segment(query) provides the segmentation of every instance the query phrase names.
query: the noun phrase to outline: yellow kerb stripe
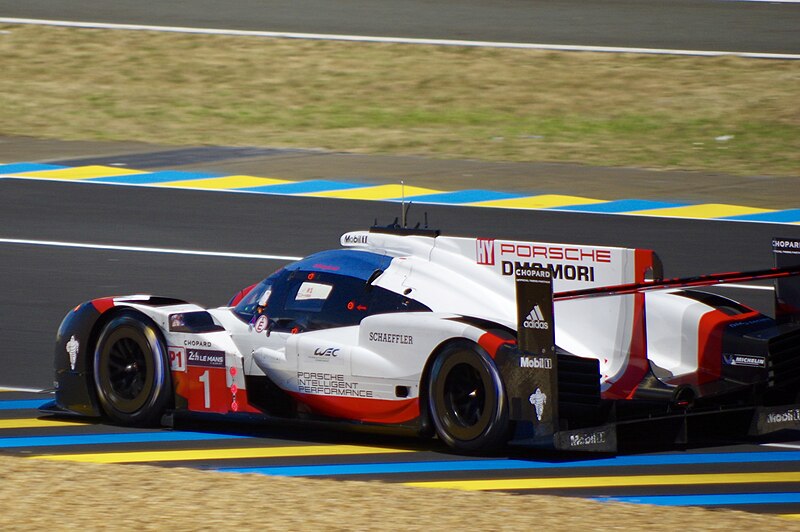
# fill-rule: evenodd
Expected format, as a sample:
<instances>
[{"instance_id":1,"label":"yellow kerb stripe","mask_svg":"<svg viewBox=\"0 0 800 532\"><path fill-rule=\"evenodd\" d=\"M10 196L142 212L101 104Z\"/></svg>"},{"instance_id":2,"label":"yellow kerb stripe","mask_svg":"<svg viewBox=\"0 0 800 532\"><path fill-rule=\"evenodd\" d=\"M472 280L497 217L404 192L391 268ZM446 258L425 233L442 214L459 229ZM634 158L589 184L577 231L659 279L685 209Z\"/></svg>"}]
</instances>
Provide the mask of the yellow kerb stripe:
<instances>
[{"instance_id":1,"label":"yellow kerb stripe","mask_svg":"<svg viewBox=\"0 0 800 532\"><path fill-rule=\"evenodd\" d=\"M388 184L362 188L317 192L301 195L319 197L329 197L343 199L362 199L367 200L398 199L402 197L410 198L415 196L439 193L443 191L419 187L407 186L403 187L398 184Z\"/></svg>"},{"instance_id":2,"label":"yellow kerb stripe","mask_svg":"<svg viewBox=\"0 0 800 532\"><path fill-rule=\"evenodd\" d=\"M788 483L800 482L800 472L771 472L767 473L736 473L622 476L575 477L569 478L533 478L490 480L440 481L406 483L406 485L417 487L461 490L466 491L560 489L609 487L650 486L730 484Z\"/></svg>"},{"instance_id":3,"label":"yellow kerb stripe","mask_svg":"<svg viewBox=\"0 0 800 532\"><path fill-rule=\"evenodd\" d=\"M513 198L470 203L471 206L495 207L527 209L538 209L569 206L603 203L608 200L602 200L575 196L546 194L542 195L518 198Z\"/></svg>"},{"instance_id":4,"label":"yellow kerb stripe","mask_svg":"<svg viewBox=\"0 0 800 532\"><path fill-rule=\"evenodd\" d=\"M281 179L250 176L243 175L230 176L211 178L174 181L162 183L158 183L158 186L186 188L209 189L217 190L230 189L236 189L263 186L290 183L291 181Z\"/></svg>"},{"instance_id":5,"label":"yellow kerb stripe","mask_svg":"<svg viewBox=\"0 0 800 532\"><path fill-rule=\"evenodd\" d=\"M84 425L87 423L46 419L28 418L21 418L19 419L4 419L0 420L0 429L10 429L55 427L68 426Z\"/></svg>"},{"instance_id":6,"label":"yellow kerb stripe","mask_svg":"<svg viewBox=\"0 0 800 532\"><path fill-rule=\"evenodd\" d=\"M657 216L665 216L695 218L718 218L770 212L775 212L769 209L756 208L741 206L722 204L703 204L689 206L658 209L637 211L633 211L629 214L641 214Z\"/></svg>"},{"instance_id":7,"label":"yellow kerb stripe","mask_svg":"<svg viewBox=\"0 0 800 532\"><path fill-rule=\"evenodd\" d=\"M323 446L294 446L278 447L189 450L143 451L81 454L64 454L35 456L30 458L62 461L100 463L127 463L210 460L295 457L361 455L403 453L412 452L408 450L385 448L345 445L327 445Z\"/></svg>"},{"instance_id":8,"label":"yellow kerb stripe","mask_svg":"<svg viewBox=\"0 0 800 532\"><path fill-rule=\"evenodd\" d=\"M70 180L75 179L75 180L105 177L142 174L147 172L114 167L93 165L89 166L30 172L27 172L14 175L20 177L32 177L50 179Z\"/></svg>"}]
</instances>

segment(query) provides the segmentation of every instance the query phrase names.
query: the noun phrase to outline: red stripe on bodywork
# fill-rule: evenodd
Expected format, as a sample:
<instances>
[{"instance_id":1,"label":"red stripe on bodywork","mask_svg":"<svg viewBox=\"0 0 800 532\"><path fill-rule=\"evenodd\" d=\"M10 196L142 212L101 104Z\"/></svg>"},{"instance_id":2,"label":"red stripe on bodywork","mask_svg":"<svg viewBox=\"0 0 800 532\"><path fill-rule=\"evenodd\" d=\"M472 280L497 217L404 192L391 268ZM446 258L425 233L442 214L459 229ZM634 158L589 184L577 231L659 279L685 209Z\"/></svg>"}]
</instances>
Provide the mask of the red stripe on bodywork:
<instances>
[{"instance_id":1,"label":"red stripe on bodywork","mask_svg":"<svg viewBox=\"0 0 800 532\"><path fill-rule=\"evenodd\" d=\"M96 299L91 302L97 311L101 314L114 307L114 302L113 297L107 297L105 298L100 298Z\"/></svg>"},{"instance_id":2,"label":"red stripe on bodywork","mask_svg":"<svg viewBox=\"0 0 800 532\"><path fill-rule=\"evenodd\" d=\"M644 282L649 272L652 272L655 266L655 255L652 250L642 249L636 249L634 254L635 270L635 278L634 282L639 283ZM659 272L653 272L656 276Z\"/></svg>"},{"instance_id":3,"label":"red stripe on bodywork","mask_svg":"<svg viewBox=\"0 0 800 532\"><path fill-rule=\"evenodd\" d=\"M294 392L290 392L298 401L308 406L318 413L327 416L374 423L397 424L407 422L420 416L419 398L393 400L347 397L339 397L305 394Z\"/></svg>"},{"instance_id":4,"label":"red stripe on bodywork","mask_svg":"<svg viewBox=\"0 0 800 532\"><path fill-rule=\"evenodd\" d=\"M494 359L498 350L502 345L507 344L516 345L516 340L512 338L497 336L499 335L489 332L485 332L478 340L478 344Z\"/></svg>"},{"instance_id":5,"label":"red stripe on bodywork","mask_svg":"<svg viewBox=\"0 0 800 532\"><path fill-rule=\"evenodd\" d=\"M171 371L175 393L177 397L182 398L184 401L175 401L180 408L182 402L186 410L197 412L240 413L264 413L249 404L246 389L238 389L236 395L237 410L233 411L233 395L226 386L212 386L210 390L210 408L204 408L204 396L203 383L199 382L196 375L192 375L190 371Z\"/></svg>"},{"instance_id":6,"label":"red stripe on bodywork","mask_svg":"<svg viewBox=\"0 0 800 532\"><path fill-rule=\"evenodd\" d=\"M254 287L257 286L257 283L249 286L241 290L235 294L229 302L227 306L231 307L235 306L246 296L247 296Z\"/></svg>"},{"instance_id":7,"label":"red stripe on bodywork","mask_svg":"<svg viewBox=\"0 0 800 532\"><path fill-rule=\"evenodd\" d=\"M670 381L670 384L691 384L700 385L717 380L721 377L722 355L722 345L725 328L731 323L757 318L761 314L756 311L732 316L720 310L713 310L703 315L700 319L698 327L698 369L696 373L684 376Z\"/></svg>"},{"instance_id":8,"label":"red stripe on bodywork","mask_svg":"<svg viewBox=\"0 0 800 532\"><path fill-rule=\"evenodd\" d=\"M634 294L634 312L631 343L628 355L628 363L622 375L606 390L602 394L603 399L628 399L634 394L637 387L649 370L649 362L647 358L647 344L644 308L645 304L645 294Z\"/></svg>"}]
</instances>

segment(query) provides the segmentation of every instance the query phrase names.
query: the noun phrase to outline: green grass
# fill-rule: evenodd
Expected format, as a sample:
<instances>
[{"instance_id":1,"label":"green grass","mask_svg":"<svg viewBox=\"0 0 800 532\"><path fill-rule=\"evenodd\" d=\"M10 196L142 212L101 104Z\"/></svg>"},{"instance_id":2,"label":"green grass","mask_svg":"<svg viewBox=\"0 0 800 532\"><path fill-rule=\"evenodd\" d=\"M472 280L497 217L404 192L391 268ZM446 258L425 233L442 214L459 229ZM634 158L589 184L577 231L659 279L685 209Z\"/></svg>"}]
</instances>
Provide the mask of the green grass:
<instances>
[{"instance_id":1,"label":"green grass","mask_svg":"<svg viewBox=\"0 0 800 532\"><path fill-rule=\"evenodd\" d=\"M800 159L800 62L742 59L599 54L331 42L71 29L28 26L4 26L0 41L0 134L87 140L133 140L180 145L195 144L312 147L364 153L388 153L491 160L571 162L596 165L707 170L737 174L799 175Z\"/></svg>"}]
</instances>

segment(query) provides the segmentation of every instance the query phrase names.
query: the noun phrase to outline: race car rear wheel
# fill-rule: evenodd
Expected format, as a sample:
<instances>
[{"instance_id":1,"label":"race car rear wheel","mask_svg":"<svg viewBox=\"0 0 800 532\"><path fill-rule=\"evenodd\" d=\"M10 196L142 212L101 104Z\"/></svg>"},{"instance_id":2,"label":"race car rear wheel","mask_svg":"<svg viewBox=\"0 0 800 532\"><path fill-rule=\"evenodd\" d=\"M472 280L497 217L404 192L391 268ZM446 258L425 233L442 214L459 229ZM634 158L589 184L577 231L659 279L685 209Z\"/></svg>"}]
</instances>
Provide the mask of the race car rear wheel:
<instances>
[{"instance_id":1,"label":"race car rear wheel","mask_svg":"<svg viewBox=\"0 0 800 532\"><path fill-rule=\"evenodd\" d=\"M487 451L496 448L507 441L509 433L508 406L502 381L496 366L489 356L480 346L468 341L460 341L449 345L437 355L431 368L428 390L429 412L439 438L451 447L461 451Z\"/></svg>"},{"instance_id":2,"label":"race car rear wheel","mask_svg":"<svg viewBox=\"0 0 800 532\"><path fill-rule=\"evenodd\" d=\"M111 319L105 326L99 336L94 353L94 382L100 404L104 412L112 421L127 425L149 425L158 423L172 396L172 387L166 350L157 327L145 316L134 311L127 311Z\"/></svg>"}]
</instances>

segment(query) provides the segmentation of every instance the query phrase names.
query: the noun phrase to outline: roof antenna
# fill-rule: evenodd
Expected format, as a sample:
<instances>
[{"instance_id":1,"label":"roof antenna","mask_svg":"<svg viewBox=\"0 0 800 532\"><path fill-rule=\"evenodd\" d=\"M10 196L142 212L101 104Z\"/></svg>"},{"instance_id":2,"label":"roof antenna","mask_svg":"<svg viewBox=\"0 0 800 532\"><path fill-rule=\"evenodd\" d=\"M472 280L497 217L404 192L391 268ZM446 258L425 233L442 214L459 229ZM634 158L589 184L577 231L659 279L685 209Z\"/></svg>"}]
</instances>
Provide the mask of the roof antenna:
<instances>
[{"instance_id":1,"label":"roof antenna","mask_svg":"<svg viewBox=\"0 0 800 532\"><path fill-rule=\"evenodd\" d=\"M405 203L404 186L404 182L405 181L401 180L401 227L406 229L406 218Z\"/></svg>"}]
</instances>

